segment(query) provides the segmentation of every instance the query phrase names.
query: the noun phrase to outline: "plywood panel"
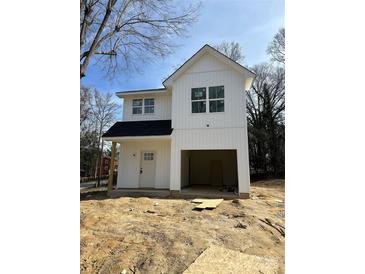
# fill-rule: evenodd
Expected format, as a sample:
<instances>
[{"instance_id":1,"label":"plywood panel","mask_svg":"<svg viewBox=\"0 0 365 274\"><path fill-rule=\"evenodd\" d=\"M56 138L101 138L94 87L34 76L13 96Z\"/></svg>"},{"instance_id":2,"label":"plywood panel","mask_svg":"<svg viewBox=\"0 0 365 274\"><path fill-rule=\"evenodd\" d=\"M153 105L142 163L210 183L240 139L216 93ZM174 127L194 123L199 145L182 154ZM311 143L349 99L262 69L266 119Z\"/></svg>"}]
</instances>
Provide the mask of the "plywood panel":
<instances>
[{"instance_id":1,"label":"plywood panel","mask_svg":"<svg viewBox=\"0 0 365 274\"><path fill-rule=\"evenodd\" d=\"M224 274L229 273L252 274L258 273L273 274L278 273L278 262L274 258L270 258L250 255L218 246L211 246L202 253L183 273L186 274L198 274L209 273Z\"/></svg>"}]
</instances>

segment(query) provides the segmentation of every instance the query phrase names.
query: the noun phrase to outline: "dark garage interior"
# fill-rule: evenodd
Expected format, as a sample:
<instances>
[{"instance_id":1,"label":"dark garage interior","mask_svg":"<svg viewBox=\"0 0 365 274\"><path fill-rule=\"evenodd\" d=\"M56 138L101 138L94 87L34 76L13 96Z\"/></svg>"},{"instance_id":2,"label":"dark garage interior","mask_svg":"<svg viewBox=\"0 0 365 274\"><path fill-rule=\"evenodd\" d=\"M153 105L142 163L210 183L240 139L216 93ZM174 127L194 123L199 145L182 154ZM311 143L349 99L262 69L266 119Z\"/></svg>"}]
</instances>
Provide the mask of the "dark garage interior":
<instances>
[{"instance_id":1,"label":"dark garage interior","mask_svg":"<svg viewBox=\"0 0 365 274\"><path fill-rule=\"evenodd\" d=\"M237 192L238 186L237 159L237 155L236 150L181 150L181 181L182 191L195 191L211 193L214 192L223 192L232 193Z\"/></svg>"}]
</instances>

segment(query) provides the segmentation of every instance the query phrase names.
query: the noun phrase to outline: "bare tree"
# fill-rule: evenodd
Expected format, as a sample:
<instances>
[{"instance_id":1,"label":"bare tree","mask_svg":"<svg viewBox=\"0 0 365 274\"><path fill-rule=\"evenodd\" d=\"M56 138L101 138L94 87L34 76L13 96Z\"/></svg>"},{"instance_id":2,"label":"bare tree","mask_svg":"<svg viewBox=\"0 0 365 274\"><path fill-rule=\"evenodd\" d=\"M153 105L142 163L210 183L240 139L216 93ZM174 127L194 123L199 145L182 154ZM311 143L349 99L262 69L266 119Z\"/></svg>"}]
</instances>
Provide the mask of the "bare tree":
<instances>
[{"instance_id":1,"label":"bare tree","mask_svg":"<svg viewBox=\"0 0 365 274\"><path fill-rule=\"evenodd\" d=\"M83 129L85 123L89 117L91 113L91 108L90 101L91 97L90 90L88 87L82 86L80 88L80 129Z\"/></svg>"},{"instance_id":2,"label":"bare tree","mask_svg":"<svg viewBox=\"0 0 365 274\"><path fill-rule=\"evenodd\" d=\"M284 163L284 131L285 127L284 123L285 101L285 72L283 67L274 67L270 64L263 64L254 66L252 70L257 74L251 90L247 92L247 115L249 139L250 158L250 162L255 169L263 169L265 173L270 169L276 174L283 169Z\"/></svg>"},{"instance_id":3,"label":"bare tree","mask_svg":"<svg viewBox=\"0 0 365 274\"><path fill-rule=\"evenodd\" d=\"M215 48L219 51L238 63L242 63L244 60L244 56L242 50L242 49L239 43L232 41L233 42L229 42L224 41L218 45L215 45L214 48Z\"/></svg>"},{"instance_id":4,"label":"bare tree","mask_svg":"<svg viewBox=\"0 0 365 274\"><path fill-rule=\"evenodd\" d=\"M284 118L283 116L285 109L285 72L283 68L279 67L273 67L266 63L254 66L252 70L257 74L251 90L247 91L247 105L248 123L255 124L260 119L262 114L266 112L265 114L270 116L270 118L279 122L284 122Z\"/></svg>"},{"instance_id":5,"label":"bare tree","mask_svg":"<svg viewBox=\"0 0 365 274\"><path fill-rule=\"evenodd\" d=\"M104 147L104 143L101 138L103 133L115 122L116 113L119 108L119 106L113 101L113 97L112 93L108 93L104 94L101 93L96 90L94 90L92 101L91 108L93 123L95 127L95 132L97 133L98 155L96 163L96 167L95 174L98 178L97 185L98 187L100 184L100 178L101 160Z\"/></svg>"},{"instance_id":6,"label":"bare tree","mask_svg":"<svg viewBox=\"0 0 365 274\"><path fill-rule=\"evenodd\" d=\"M285 29L283 28L282 27L274 37L272 41L269 45L267 49L267 53L271 56L271 60L274 61L278 62L281 64L285 64Z\"/></svg>"},{"instance_id":7,"label":"bare tree","mask_svg":"<svg viewBox=\"0 0 365 274\"><path fill-rule=\"evenodd\" d=\"M164 57L172 52L174 45L173 40L174 36L182 36L186 31L188 26L197 19L200 2L196 5L189 4L184 6L180 1L178 5L172 0L80 0L80 78L84 77L91 60L95 59L95 63L102 66L110 76L113 76L118 69L124 69L133 66L133 58L139 58Z\"/></svg>"}]
</instances>

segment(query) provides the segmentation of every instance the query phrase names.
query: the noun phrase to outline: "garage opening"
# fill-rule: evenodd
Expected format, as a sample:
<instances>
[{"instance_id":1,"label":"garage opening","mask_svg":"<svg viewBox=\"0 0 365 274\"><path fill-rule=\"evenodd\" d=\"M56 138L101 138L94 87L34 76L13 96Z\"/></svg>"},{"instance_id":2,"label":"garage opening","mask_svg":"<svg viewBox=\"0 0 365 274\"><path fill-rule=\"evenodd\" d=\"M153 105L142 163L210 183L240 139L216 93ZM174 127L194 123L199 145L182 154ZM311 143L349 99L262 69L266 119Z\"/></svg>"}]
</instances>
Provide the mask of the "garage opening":
<instances>
[{"instance_id":1,"label":"garage opening","mask_svg":"<svg viewBox=\"0 0 365 274\"><path fill-rule=\"evenodd\" d=\"M237 154L236 150L181 150L181 193L203 194L201 195L216 194L220 196L225 194L229 195L238 194L238 183L237 160Z\"/></svg>"}]
</instances>

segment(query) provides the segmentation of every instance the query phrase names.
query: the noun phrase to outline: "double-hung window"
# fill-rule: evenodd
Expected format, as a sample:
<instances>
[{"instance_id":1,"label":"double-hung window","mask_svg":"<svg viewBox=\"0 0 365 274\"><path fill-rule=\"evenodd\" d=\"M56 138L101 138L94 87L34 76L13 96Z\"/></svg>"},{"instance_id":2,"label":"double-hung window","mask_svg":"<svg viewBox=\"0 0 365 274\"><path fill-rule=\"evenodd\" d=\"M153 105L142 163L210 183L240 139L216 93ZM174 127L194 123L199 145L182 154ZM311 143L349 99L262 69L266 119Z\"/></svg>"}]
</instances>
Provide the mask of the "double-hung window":
<instances>
[{"instance_id":1,"label":"double-hung window","mask_svg":"<svg viewBox=\"0 0 365 274\"><path fill-rule=\"evenodd\" d=\"M148 99L144 99L144 113L147 114L147 113L150 114L154 113L154 98L150 98Z\"/></svg>"},{"instance_id":2,"label":"double-hung window","mask_svg":"<svg viewBox=\"0 0 365 274\"><path fill-rule=\"evenodd\" d=\"M132 104L132 113L135 114L142 114L143 103L143 99L133 99Z\"/></svg>"},{"instance_id":3,"label":"double-hung window","mask_svg":"<svg viewBox=\"0 0 365 274\"><path fill-rule=\"evenodd\" d=\"M215 86L213 87L209 87L209 111L210 113L217 112L224 112L224 86Z\"/></svg>"},{"instance_id":4,"label":"double-hung window","mask_svg":"<svg viewBox=\"0 0 365 274\"><path fill-rule=\"evenodd\" d=\"M192 108L192 113L205 113L206 111L206 88L204 87L200 87L202 88L192 88L191 92Z\"/></svg>"},{"instance_id":5,"label":"double-hung window","mask_svg":"<svg viewBox=\"0 0 365 274\"><path fill-rule=\"evenodd\" d=\"M148 98L144 99L133 99L132 102L132 114L153 114L154 112L155 103L154 98Z\"/></svg>"}]
</instances>

